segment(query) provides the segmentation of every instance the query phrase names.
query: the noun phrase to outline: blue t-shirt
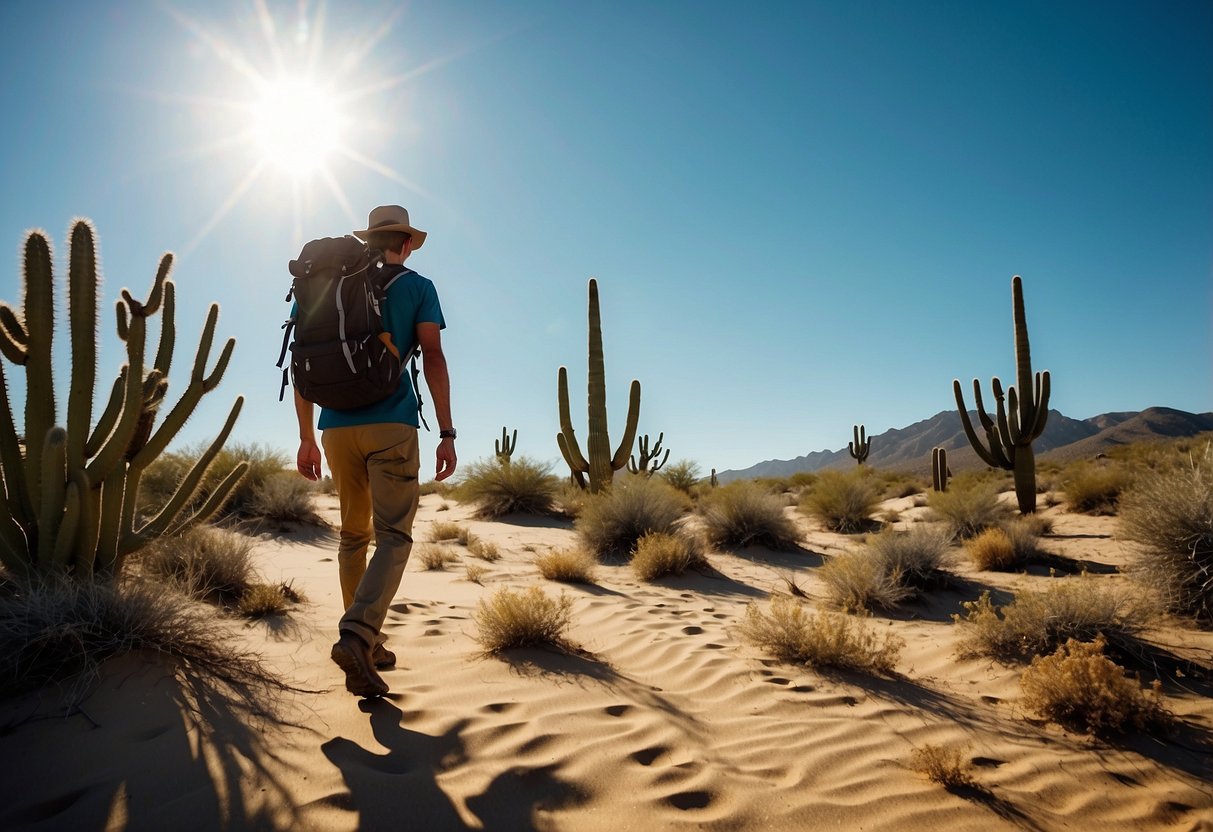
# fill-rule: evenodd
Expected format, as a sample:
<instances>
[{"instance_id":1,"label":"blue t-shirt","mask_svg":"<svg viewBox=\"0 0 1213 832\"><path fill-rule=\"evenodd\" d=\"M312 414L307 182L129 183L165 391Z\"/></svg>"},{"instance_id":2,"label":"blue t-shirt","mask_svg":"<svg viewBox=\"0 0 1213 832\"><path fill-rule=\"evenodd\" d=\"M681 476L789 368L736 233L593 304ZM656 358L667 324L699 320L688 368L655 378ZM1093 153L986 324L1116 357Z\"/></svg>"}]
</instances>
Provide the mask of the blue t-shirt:
<instances>
[{"instance_id":1,"label":"blue t-shirt","mask_svg":"<svg viewBox=\"0 0 1213 832\"><path fill-rule=\"evenodd\" d=\"M440 329L445 329L445 322L435 287L430 280L407 268L389 285L383 307L384 328L391 336L392 342L401 353L416 345L416 327L418 323L437 323ZM339 410L320 408L319 429L388 423L397 423L419 427L417 395L413 388L411 376L407 369L403 373L397 390L390 396L376 403L352 410Z\"/></svg>"}]
</instances>

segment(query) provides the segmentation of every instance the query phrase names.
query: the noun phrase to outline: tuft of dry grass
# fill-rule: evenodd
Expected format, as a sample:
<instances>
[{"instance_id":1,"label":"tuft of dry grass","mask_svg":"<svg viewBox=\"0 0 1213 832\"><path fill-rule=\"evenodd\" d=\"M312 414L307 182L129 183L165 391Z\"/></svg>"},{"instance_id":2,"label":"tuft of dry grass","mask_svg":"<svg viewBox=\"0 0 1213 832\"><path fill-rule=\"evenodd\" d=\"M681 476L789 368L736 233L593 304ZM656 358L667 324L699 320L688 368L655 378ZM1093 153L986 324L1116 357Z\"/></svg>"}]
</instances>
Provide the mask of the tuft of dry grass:
<instances>
[{"instance_id":1,"label":"tuft of dry grass","mask_svg":"<svg viewBox=\"0 0 1213 832\"><path fill-rule=\"evenodd\" d=\"M552 550L536 556L534 563L543 577L549 580L572 583L594 584L596 563L592 556L577 547Z\"/></svg>"},{"instance_id":2,"label":"tuft of dry grass","mask_svg":"<svg viewBox=\"0 0 1213 832\"><path fill-rule=\"evenodd\" d=\"M795 525L784 513L786 500L751 481L739 481L714 490L702 499L698 510L703 522L704 532L710 542L717 546L740 546L759 545L778 550L790 550L796 547L799 534Z\"/></svg>"},{"instance_id":3,"label":"tuft of dry grass","mask_svg":"<svg viewBox=\"0 0 1213 832\"><path fill-rule=\"evenodd\" d=\"M1071 638L1050 656L1036 656L1021 677L1024 706L1047 719L1083 732L1118 732L1155 726L1164 728L1171 718L1161 705L1161 691L1158 682L1148 694L1137 680L1127 677L1123 668L1103 655L1105 641L1100 638L1089 644Z\"/></svg>"},{"instance_id":4,"label":"tuft of dry grass","mask_svg":"<svg viewBox=\"0 0 1213 832\"><path fill-rule=\"evenodd\" d=\"M1115 515L1121 494L1129 484L1129 475L1125 468L1116 464L1106 464L1085 462L1069 467L1063 479L1062 487L1069 511L1096 515Z\"/></svg>"},{"instance_id":5,"label":"tuft of dry grass","mask_svg":"<svg viewBox=\"0 0 1213 832\"><path fill-rule=\"evenodd\" d=\"M1017 565L1015 550L1010 538L1006 531L999 527L990 527L965 541L964 547L977 569L989 571L1007 571Z\"/></svg>"},{"instance_id":6,"label":"tuft of dry grass","mask_svg":"<svg viewBox=\"0 0 1213 832\"><path fill-rule=\"evenodd\" d=\"M769 613L764 613L755 602L748 605L740 629L741 637L782 661L820 668L838 668L879 673L891 673L904 642L889 631L881 638L861 620L847 615L825 612L809 613L803 604L787 596L772 596Z\"/></svg>"},{"instance_id":7,"label":"tuft of dry grass","mask_svg":"<svg viewBox=\"0 0 1213 832\"><path fill-rule=\"evenodd\" d=\"M701 470L695 462L687 459L681 459L663 466L657 475L664 479L667 483L678 490L690 495L695 485L701 480Z\"/></svg>"},{"instance_id":8,"label":"tuft of dry grass","mask_svg":"<svg viewBox=\"0 0 1213 832\"><path fill-rule=\"evenodd\" d=\"M416 555L423 569L430 571L438 571L443 570L449 565L460 562L460 556L448 546L432 544L420 544L416 550Z\"/></svg>"},{"instance_id":9,"label":"tuft of dry grass","mask_svg":"<svg viewBox=\"0 0 1213 832\"><path fill-rule=\"evenodd\" d=\"M654 532L645 535L638 540L630 564L633 571L641 580L648 581L671 575L680 575L689 569L706 565L707 561L698 542L683 534Z\"/></svg>"},{"instance_id":10,"label":"tuft of dry grass","mask_svg":"<svg viewBox=\"0 0 1213 832\"><path fill-rule=\"evenodd\" d=\"M571 601L562 594L559 599L553 599L536 586L520 591L503 588L487 599L481 601L472 617L478 627L477 640L487 654L496 654L508 649L549 645L566 646L564 635L571 623Z\"/></svg>"},{"instance_id":11,"label":"tuft of dry grass","mask_svg":"<svg viewBox=\"0 0 1213 832\"><path fill-rule=\"evenodd\" d=\"M1133 570L1137 577L1154 590L1169 611L1191 617L1205 626L1213 625L1213 478L1210 448L1206 447L1203 457L1180 464L1171 464L1140 474L1121 500L1118 535L1137 544L1139 554Z\"/></svg>"},{"instance_id":12,"label":"tuft of dry grass","mask_svg":"<svg viewBox=\"0 0 1213 832\"><path fill-rule=\"evenodd\" d=\"M174 664L177 680L186 687L194 701L221 701L256 716L272 716L281 693L294 689L279 680L257 655L241 648L229 625L212 609L160 583L129 579L117 585L58 578L6 585L0 595L0 694L8 695L58 684L68 707L78 705L99 675L103 661L135 650L158 656Z\"/></svg>"},{"instance_id":13,"label":"tuft of dry grass","mask_svg":"<svg viewBox=\"0 0 1213 832\"><path fill-rule=\"evenodd\" d=\"M486 567L476 564L467 564L465 568L465 579L472 583L483 584L483 579L487 571Z\"/></svg>"},{"instance_id":14,"label":"tuft of dry grass","mask_svg":"<svg viewBox=\"0 0 1213 832\"><path fill-rule=\"evenodd\" d=\"M891 609L925 589L946 582L945 566L952 538L945 530L930 526L920 526L907 531L885 530L869 539L862 548L844 553L829 560L819 572L830 601L846 610Z\"/></svg>"},{"instance_id":15,"label":"tuft of dry grass","mask_svg":"<svg viewBox=\"0 0 1213 832\"><path fill-rule=\"evenodd\" d=\"M419 496L427 496L433 494L437 494L445 497L452 496L453 486L445 481L430 480L419 484Z\"/></svg>"},{"instance_id":16,"label":"tuft of dry grass","mask_svg":"<svg viewBox=\"0 0 1213 832\"><path fill-rule=\"evenodd\" d=\"M1017 594L1012 602L999 608L991 602L989 592L984 592L977 601L965 602L966 616L955 615L954 620L968 630L961 643L961 652L968 655L986 655L1004 661L1020 661L1051 652L1068 640L1092 641L1101 636L1120 652L1138 653L1138 636L1151 619L1151 611L1129 592L1105 586L1086 576L1056 579L1043 591L1026 590Z\"/></svg>"},{"instance_id":17,"label":"tuft of dry grass","mask_svg":"<svg viewBox=\"0 0 1213 832\"><path fill-rule=\"evenodd\" d=\"M1000 525L1010 514L1010 509L998 499L997 487L991 483L977 480L965 485L951 485L947 491L930 493L928 503L933 518L945 522L955 537L962 540L974 537L985 529Z\"/></svg>"},{"instance_id":18,"label":"tuft of dry grass","mask_svg":"<svg viewBox=\"0 0 1213 832\"><path fill-rule=\"evenodd\" d=\"M565 478L557 488L553 500L553 511L563 517L575 520L579 517L587 501L590 497L589 492Z\"/></svg>"},{"instance_id":19,"label":"tuft of dry grass","mask_svg":"<svg viewBox=\"0 0 1213 832\"><path fill-rule=\"evenodd\" d=\"M434 521L429 530L428 537L431 542L442 542L455 541L462 545L468 545L469 541L475 539L471 531L455 522L443 521Z\"/></svg>"},{"instance_id":20,"label":"tuft of dry grass","mask_svg":"<svg viewBox=\"0 0 1213 832\"><path fill-rule=\"evenodd\" d=\"M138 557L144 574L170 581L183 592L193 597L227 605L235 605L258 581L252 560L253 540L245 535L211 526L196 526L180 536L160 538L144 549Z\"/></svg>"},{"instance_id":21,"label":"tuft of dry grass","mask_svg":"<svg viewBox=\"0 0 1213 832\"><path fill-rule=\"evenodd\" d=\"M861 469L846 473L830 470L820 472L807 493L800 500L799 509L804 513L819 520L829 530L844 533L854 533L868 530L876 525L871 516L877 508L881 499L881 488Z\"/></svg>"},{"instance_id":22,"label":"tuft of dry grass","mask_svg":"<svg viewBox=\"0 0 1213 832\"><path fill-rule=\"evenodd\" d=\"M524 457L519 457L504 465L496 460L478 460L470 465L458 491L461 500L476 503L475 516L484 519L496 518L510 513L547 514L551 512L559 484L558 479L552 475L550 466Z\"/></svg>"},{"instance_id":23,"label":"tuft of dry grass","mask_svg":"<svg viewBox=\"0 0 1213 832\"><path fill-rule=\"evenodd\" d=\"M912 769L927 776L929 780L950 789L965 788L976 788L977 784L973 776L974 767L972 762L966 758L967 749L927 744L912 750L910 764Z\"/></svg>"},{"instance_id":24,"label":"tuft of dry grass","mask_svg":"<svg viewBox=\"0 0 1213 832\"><path fill-rule=\"evenodd\" d=\"M276 522L291 522L323 526L327 525L315 510L313 500L318 487L294 472L279 472L265 478L248 496L243 513L250 517L260 518Z\"/></svg>"},{"instance_id":25,"label":"tuft of dry grass","mask_svg":"<svg viewBox=\"0 0 1213 832\"><path fill-rule=\"evenodd\" d=\"M597 557L609 555L628 556L641 536L651 532L673 532L676 523L690 507L690 499L657 477L634 476L616 477L615 484L607 491L589 497L575 525L580 539L587 550Z\"/></svg>"},{"instance_id":26,"label":"tuft of dry grass","mask_svg":"<svg viewBox=\"0 0 1213 832\"><path fill-rule=\"evenodd\" d=\"M492 542L478 538L472 537L467 544L467 551L472 555L487 562L494 562L500 559L501 555L496 544Z\"/></svg>"},{"instance_id":27,"label":"tuft of dry grass","mask_svg":"<svg viewBox=\"0 0 1213 832\"><path fill-rule=\"evenodd\" d=\"M259 583L252 585L240 598L235 607L237 613L242 616L253 619L286 614L290 608L290 602L283 590L283 585L274 585Z\"/></svg>"}]
</instances>

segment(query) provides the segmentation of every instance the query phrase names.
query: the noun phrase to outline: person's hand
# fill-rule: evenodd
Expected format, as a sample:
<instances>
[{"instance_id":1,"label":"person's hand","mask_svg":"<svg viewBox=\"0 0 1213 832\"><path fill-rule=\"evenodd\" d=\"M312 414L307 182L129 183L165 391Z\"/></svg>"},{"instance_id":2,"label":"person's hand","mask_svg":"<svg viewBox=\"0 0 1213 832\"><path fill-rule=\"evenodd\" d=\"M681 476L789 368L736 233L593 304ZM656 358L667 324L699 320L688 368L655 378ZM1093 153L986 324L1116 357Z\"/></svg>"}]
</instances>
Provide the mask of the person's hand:
<instances>
[{"instance_id":1,"label":"person's hand","mask_svg":"<svg viewBox=\"0 0 1213 832\"><path fill-rule=\"evenodd\" d=\"M320 479L322 458L320 450L314 440L301 440L297 455L297 469L300 474L309 480L316 481Z\"/></svg>"},{"instance_id":2,"label":"person's hand","mask_svg":"<svg viewBox=\"0 0 1213 832\"><path fill-rule=\"evenodd\" d=\"M441 481L453 475L457 465L457 458L455 450L455 441L452 437L440 440L436 450L436 466L435 481Z\"/></svg>"}]
</instances>

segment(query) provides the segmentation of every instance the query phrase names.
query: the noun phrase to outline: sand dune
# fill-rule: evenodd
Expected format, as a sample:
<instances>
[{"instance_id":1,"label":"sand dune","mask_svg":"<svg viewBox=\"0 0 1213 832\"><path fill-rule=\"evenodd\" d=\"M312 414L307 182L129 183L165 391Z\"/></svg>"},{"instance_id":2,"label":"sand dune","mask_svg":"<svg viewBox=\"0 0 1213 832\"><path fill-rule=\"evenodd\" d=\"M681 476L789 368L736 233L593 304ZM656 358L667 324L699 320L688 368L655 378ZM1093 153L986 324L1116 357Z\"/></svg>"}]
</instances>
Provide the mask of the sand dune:
<instances>
[{"instance_id":1,"label":"sand dune","mask_svg":"<svg viewBox=\"0 0 1213 832\"><path fill-rule=\"evenodd\" d=\"M984 573L958 562L962 584L894 617L874 617L871 624L894 629L907 642L894 679L780 665L740 642L734 630L747 604L784 589L787 574L811 595L821 596L813 568L850 544L847 538L815 530L800 517L806 550L793 554L754 550L714 555L714 571L651 584L637 581L625 566L601 566L598 586L566 586L543 581L531 561L536 552L573 543L573 532L559 521L486 522L471 520L467 508L424 497L416 531L420 540L435 519L458 521L499 546L503 558L485 566L481 585L466 580L462 565L428 573L412 562L384 629L400 663L385 675L394 693L378 701L361 701L346 694L328 654L341 608L331 535L265 535L257 550L266 577L291 581L309 597L289 621L238 627L233 635L256 647L296 685L317 691L283 699L287 725L255 723L217 703L207 703L201 729L181 714L182 690L161 666L137 656L113 662L79 714L54 717L51 695L3 704L1 826L6 829L211 829L215 828L576 830L1031 829L1213 829L1213 700L1206 682L1168 690L1167 703L1184 722L1172 739L1132 736L1116 746L1031 719L1019 706L1018 669L956 656L958 629L949 616L984 587L1012 590L1049 580L1046 568L1024 576ZM499 587L537 584L573 599L573 651L525 650L497 658L480 657L472 617L479 600ZM1111 582L1129 554L1110 536L1113 520L1056 513L1048 547ZM951 793L910 768L911 750L923 745L964 746L980 788ZM1169 625L1150 637L1179 656L1209 660L1213 634ZM909 523L918 512L908 499L890 502ZM335 501L325 496L321 511L335 521Z\"/></svg>"}]
</instances>

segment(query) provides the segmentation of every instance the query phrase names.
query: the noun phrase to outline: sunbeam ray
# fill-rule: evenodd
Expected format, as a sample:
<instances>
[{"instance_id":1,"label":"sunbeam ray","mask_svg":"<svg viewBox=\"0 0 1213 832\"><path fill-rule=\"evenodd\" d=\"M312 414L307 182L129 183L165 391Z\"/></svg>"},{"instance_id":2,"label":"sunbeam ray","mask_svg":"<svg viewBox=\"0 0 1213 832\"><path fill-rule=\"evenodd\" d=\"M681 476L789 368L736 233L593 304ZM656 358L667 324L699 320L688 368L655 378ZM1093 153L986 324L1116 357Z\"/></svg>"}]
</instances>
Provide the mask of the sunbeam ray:
<instances>
[{"instance_id":1,"label":"sunbeam ray","mask_svg":"<svg viewBox=\"0 0 1213 832\"><path fill-rule=\"evenodd\" d=\"M283 53L279 43L276 27L265 0L254 0L254 8L273 61L276 70L280 75L286 71Z\"/></svg>"},{"instance_id":2,"label":"sunbeam ray","mask_svg":"<svg viewBox=\"0 0 1213 832\"><path fill-rule=\"evenodd\" d=\"M321 178L328 187L334 199L345 214L351 228L357 227L358 221L357 217L343 189L331 170L324 168L320 172Z\"/></svg>"},{"instance_id":3,"label":"sunbeam ray","mask_svg":"<svg viewBox=\"0 0 1213 832\"><path fill-rule=\"evenodd\" d=\"M159 5L183 28L197 36L219 59L252 81L259 87L264 84L264 76L259 72L234 48L207 30L199 23L162 0Z\"/></svg>"},{"instance_id":4,"label":"sunbeam ray","mask_svg":"<svg viewBox=\"0 0 1213 832\"><path fill-rule=\"evenodd\" d=\"M194 250L240 200L260 175L266 166L265 160L256 163L225 201L182 251L181 255L182 259Z\"/></svg>"},{"instance_id":5,"label":"sunbeam ray","mask_svg":"<svg viewBox=\"0 0 1213 832\"><path fill-rule=\"evenodd\" d=\"M432 198L432 195L428 193L421 187L380 162L369 158L346 146L338 146L335 151L373 171L409 189L423 197Z\"/></svg>"},{"instance_id":6,"label":"sunbeam ray","mask_svg":"<svg viewBox=\"0 0 1213 832\"><path fill-rule=\"evenodd\" d=\"M348 52L337 67L336 71L340 76L352 72L358 68L369 53L385 38L390 34L395 27L396 22L406 9L402 6L393 11L382 24L376 24L371 35L358 40L359 47Z\"/></svg>"}]
</instances>

